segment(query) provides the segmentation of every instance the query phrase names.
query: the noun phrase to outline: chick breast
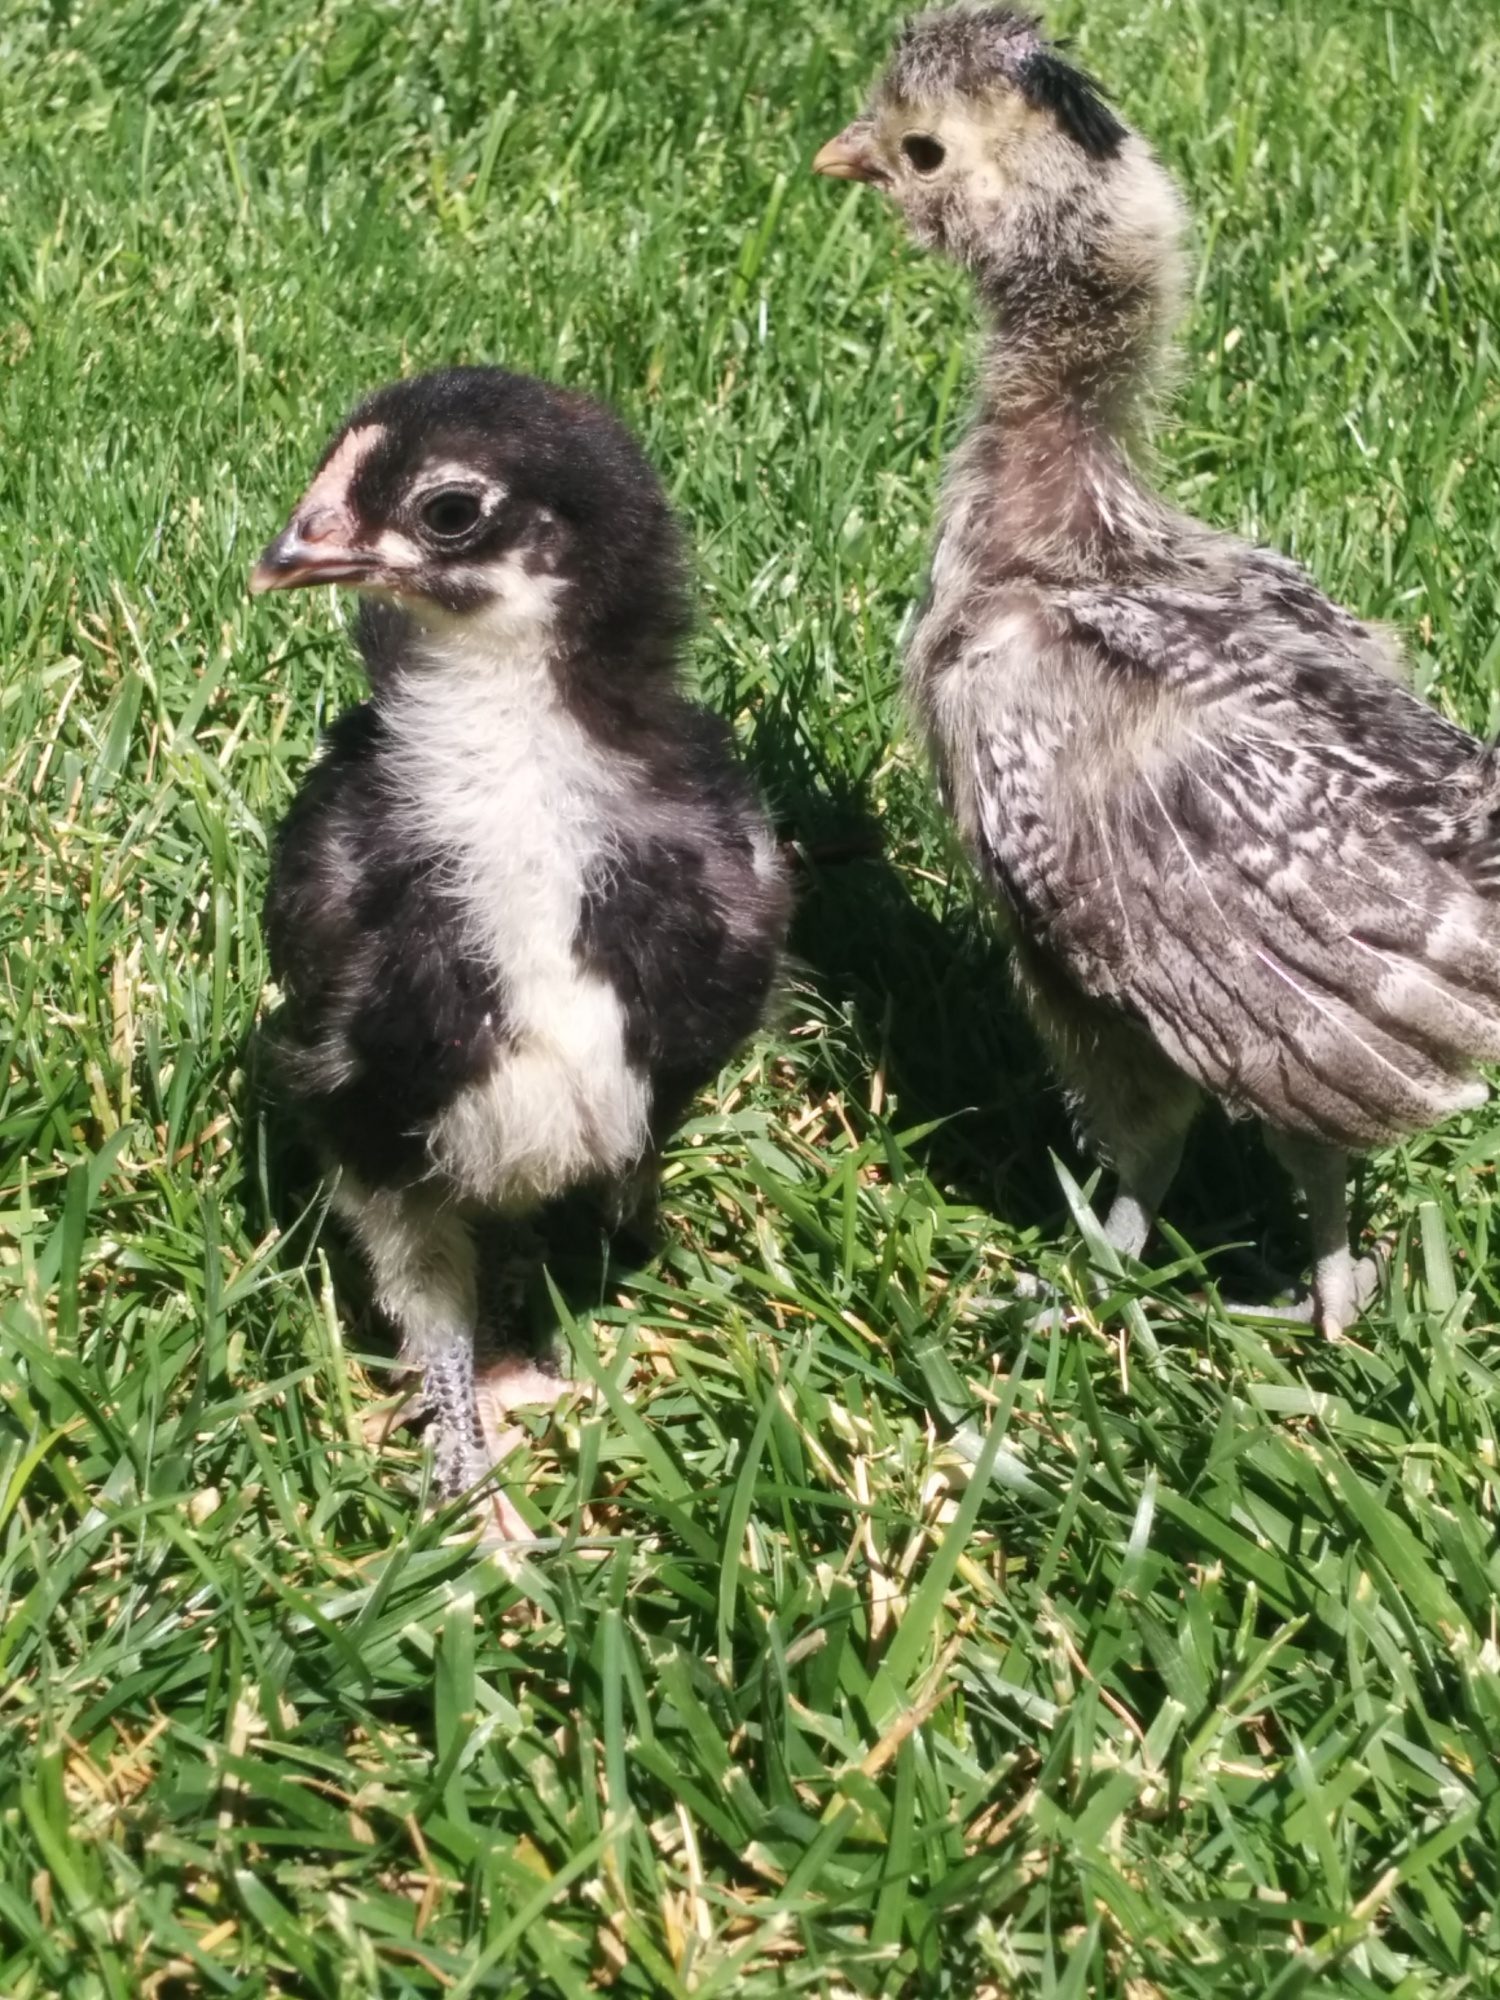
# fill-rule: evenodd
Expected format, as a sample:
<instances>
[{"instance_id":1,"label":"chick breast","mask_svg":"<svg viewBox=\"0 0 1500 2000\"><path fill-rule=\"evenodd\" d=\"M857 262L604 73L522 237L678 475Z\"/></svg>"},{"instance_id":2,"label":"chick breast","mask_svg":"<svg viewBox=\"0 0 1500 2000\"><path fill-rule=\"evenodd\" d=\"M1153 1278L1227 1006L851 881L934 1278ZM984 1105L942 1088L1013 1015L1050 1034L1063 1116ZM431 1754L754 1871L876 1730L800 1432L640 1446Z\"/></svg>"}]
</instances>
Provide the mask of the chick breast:
<instances>
[{"instance_id":1,"label":"chick breast","mask_svg":"<svg viewBox=\"0 0 1500 2000\"><path fill-rule=\"evenodd\" d=\"M753 788L735 759L728 729L708 712L674 696L659 730L623 759L600 755L564 711L492 698L478 713L450 687L449 722L423 682L424 721L367 704L340 717L279 834L265 916L270 958L285 999L268 1032L277 1079L321 1149L373 1188L435 1176L461 1195L499 1209L523 1209L586 1180L618 1177L667 1137L693 1096L759 1023L778 970L789 888Z\"/></svg>"}]
</instances>

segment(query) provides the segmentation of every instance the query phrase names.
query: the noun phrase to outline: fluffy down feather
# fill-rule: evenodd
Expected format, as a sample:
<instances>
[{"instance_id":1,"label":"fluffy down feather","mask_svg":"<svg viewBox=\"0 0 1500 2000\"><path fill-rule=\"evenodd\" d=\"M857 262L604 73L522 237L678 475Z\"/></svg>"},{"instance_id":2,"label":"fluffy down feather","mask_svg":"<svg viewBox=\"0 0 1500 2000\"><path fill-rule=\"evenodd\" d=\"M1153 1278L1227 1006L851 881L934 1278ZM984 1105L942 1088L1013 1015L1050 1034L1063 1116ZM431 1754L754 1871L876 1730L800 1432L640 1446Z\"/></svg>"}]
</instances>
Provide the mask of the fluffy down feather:
<instances>
[{"instance_id":1,"label":"fluffy down feather","mask_svg":"<svg viewBox=\"0 0 1500 2000\"><path fill-rule=\"evenodd\" d=\"M822 171L870 182L895 202L913 236L968 267L990 322L978 414L948 469L927 597L907 648L907 685L947 803L983 876L1013 913L1019 986L1053 1055L1084 1134L1120 1173L1107 1231L1119 1248L1138 1255L1203 1091L1261 1120L1307 1196L1315 1259L1310 1314L1332 1331L1352 1321L1374 1282L1348 1250L1344 1150L1396 1138L1484 1100L1476 1065L1500 1058L1500 779L1494 754L1409 693L1390 643L1331 601L1296 564L1191 521L1153 491L1134 463L1183 289L1181 199L1146 142L1107 112L1099 88L1051 49L1032 15L984 5L924 15L901 39L865 113L818 156Z\"/></svg>"},{"instance_id":2,"label":"fluffy down feather","mask_svg":"<svg viewBox=\"0 0 1500 2000\"><path fill-rule=\"evenodd\" d=\"M499 1359L475 1335L493 1312L479 1242L568 1190L591 1186L621 1215L648 1194L657 1152L692 1097L759 1022L776 976L789 895L764 815L724 725L689 700L678 685L685 596L678 533L659 481L622 425L586 398L495 370L465 369L394 385L367 400L337 435L301 504L254 573L259 590L336 580L369 590L358 632L373 698L338 719L276 840L265 927L284 1003L267 1027L271 1074L339 1182L335 1202L370 1264L373 1289L431 1417L437 1483L450 1495L476 1485L503 1451L489 1414L548 1386L515 1337ZM496 1504L497 1532L518 1533L514 1512Z\"/></svg>"},{"instance_id":3,"label":"fluffy down feather","mask_svg":"<svg viewBox=\"0 0 1500 2000\"><path fill-rule=\"evenodd\" d=\"M1491 759L1482 747L1369 666L1354 632L1319 630L1299 598L1250 609L1244 587L1229 596L1184 591L1056 592L1036 608L1033 641L1017 655L979 645L948 671L975 679L972 725L961 754L977 749L970 834L985 870L1041 950L1089 995L1145 1027L1174 1064L1236 1111L1348 1148L1391 1140L1484 1100L1475 1062L1500 1059L1500 906L1485 895L1500 805ZM1026 690L1038 670L1067 683L1081 713L1132 710L1125 735L1091 758ZM1265 571L1247 551L1248 579L1261 585Z\"/></svg>"}]
</instances>

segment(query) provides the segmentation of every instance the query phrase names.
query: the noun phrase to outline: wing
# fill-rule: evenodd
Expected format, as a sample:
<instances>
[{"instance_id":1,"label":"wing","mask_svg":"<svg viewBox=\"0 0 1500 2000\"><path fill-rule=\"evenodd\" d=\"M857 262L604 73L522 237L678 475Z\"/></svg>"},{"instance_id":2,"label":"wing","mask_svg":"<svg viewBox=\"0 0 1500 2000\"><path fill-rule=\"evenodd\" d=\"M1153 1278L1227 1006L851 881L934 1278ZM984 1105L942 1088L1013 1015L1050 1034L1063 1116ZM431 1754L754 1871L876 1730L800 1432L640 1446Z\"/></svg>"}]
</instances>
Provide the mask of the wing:
<instances>
[{"instance_id":1,"label":"wing","mask_svg":"<svg viewBox=\"0 0 1500 2000\"><path fill-rule=\"evenodd\" d=\"M978 788L982 842L1033 937L1085 991L1142 1023L1176 1064L1234 1109L1350 1147L1378 1143L1484 1101L1475 1062L1500 1059L1500 911L1454 857L1454 846L1483 804L1485 759L1478 745L1369 664L1349 635L1316 630L1316 606L1256 611L1182 593L1073 593L1052 603L1053 629L1101 686L1133 680L1144 722L1103 757L1057 756L1018 802L1014 748L993 738L986 744ZM1017 839L1029 816L1045 828L1045 838Z\"/></svg>"},{"instance_id":2,"label":"wing","mask_svg":"<svg viewBox=\"0 0 1500 2000\"><path fill-rule=\"evenodd\" d=\"M341 715L277 835L265 916L268 954L285 1002L269 1023L268 1042L280 1086L302 1109L324 1146L374 1184L421 1169L425 1128L461 1087L483 1074L504 1031L503 1002L487 969L466 946L460 920L441 890L434 867L392 821L378 770L380 719L368 705Z\"/></svg>"},{"instance_id":3,"label":"wing","mask_svg":"<svg viewBox=\"0 0 1500 2000\"><path fill-rule=\"evenodd\" d=\"M673 757L662 759L655 773L654 824L620 828L607 853L588 874L575 947L583 961L611 981L624 1009L630 1058L650 1071L658 1101L658 1122L675 1120L685 1099L702 1086L760 1023L773 987L789 911L789 886L758 799L733 753L730 731L719 718L685 703L674 714Z\"/></svg>"},{"instance_id":4,"label":"wing","mask_svg":"<svg viewBox=\"0 0 1500 2000\"><path fill-rule=\"evenodd\" d=\"M348 828L380 744L380 723L372 704L363 704L342 713L329 732L318 759L304 779L276 835L263 919L271 969L291 1008L313 1029L346 978L364 937L359 904L364 873L357 852L350 852Z\"/></svg>"}]
</instances>

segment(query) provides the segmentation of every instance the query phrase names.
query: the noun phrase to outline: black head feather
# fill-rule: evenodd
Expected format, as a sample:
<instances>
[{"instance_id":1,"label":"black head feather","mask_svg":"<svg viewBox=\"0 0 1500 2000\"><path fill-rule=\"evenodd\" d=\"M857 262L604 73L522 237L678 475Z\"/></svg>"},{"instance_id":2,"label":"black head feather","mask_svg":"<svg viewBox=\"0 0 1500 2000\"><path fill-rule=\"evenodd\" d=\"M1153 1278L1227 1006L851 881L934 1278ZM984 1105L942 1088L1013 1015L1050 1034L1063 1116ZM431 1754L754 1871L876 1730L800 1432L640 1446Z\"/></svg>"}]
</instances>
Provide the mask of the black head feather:
<instances>
[{"instance_id":1,"label":"black head feather","mask_svg":"<svg viewBox=\"0 0 1500 2000\"><path fill-rule=\"evenodd\" d=\"M635 439L612 412L585 395L492 366L451 369L391 384L366 398L336 433L288 526L266 551L251 581L256 590L335 582L395 596L408 614L463 616L526 600L525 586L545 582L554 637L616 664L671 668L688 622L681 540L664 488ZM377 677L403 622L378 612L363 625L372 673Z\"/></svg>"},{"instance_id":2,"label":"black head feather","mask_svg":"<svg viewBox=\"0 0 1500 2000\"><path fill-rule=\"evenodd\" d=\"M1106 160L1116 156L1126 136L1126 128L1110 108L1097 81L1053 50L1043 47L1023 62L1015 79L1027 103L1052 115L1066 134L1091 158Z\"/></svg>"},{"instance_id":3,"label":"black head feather","mask_svg":"<svg viewBox=\"0 0 1500 2000\"><path fill-rule=\"evenodd\" d=\"M882 88L895 100L917 104L950 94L977 95L999 84L1018 90L1027 103L1054 116L1061 130L1091 158L1105 160L1117 155L1127 130L1110 108L1097 81L1070 61L1046 38L1039 18L1027 11L1006 6L958 7L935 10L907 19Z\"/></svg>"},{"instance_id":4,"label":"black head feather","mask_svg":"<svg viewBox=\"0 0 1500 2000\"><path fill-rule=\"evenodd\" d=\"M493 474L505 487L507 504L492 521L479 521L454 544L454 565L537 533L537 522L546 522L546 564L573 587L568 615L594 645L607 632L611 650L623 651L633 635L673 643L688 626L681 540L661 482L633 435L612 411L585 394L495 367L459 367L394 383L369 395L348 419L324 461L348 432L379 425L381 442L360 465L350 492L355 506L376 526L400 516L405 490L426 459L446 457ZM462 584L449 593L454 609L464 608Z\"/></svg>"}]
</instances>

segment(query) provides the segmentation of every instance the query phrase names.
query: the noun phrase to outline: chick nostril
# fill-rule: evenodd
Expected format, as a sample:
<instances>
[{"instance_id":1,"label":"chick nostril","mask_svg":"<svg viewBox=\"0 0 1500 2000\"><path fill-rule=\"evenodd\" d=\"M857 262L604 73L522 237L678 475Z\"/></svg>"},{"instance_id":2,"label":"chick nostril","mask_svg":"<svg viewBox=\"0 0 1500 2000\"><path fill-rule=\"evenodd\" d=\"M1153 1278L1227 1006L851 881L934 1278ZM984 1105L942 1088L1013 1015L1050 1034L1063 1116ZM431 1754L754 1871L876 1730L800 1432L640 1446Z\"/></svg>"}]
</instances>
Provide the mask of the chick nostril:
<instances>
[{"instance_id":1,"label":"chick nostril","mask_svg":"<svg viewBox=\"0 0 1500 2000\"><path fill-rule=\"evenodd\" d=\"M322 507L309 510L295 524L295 530L299 539L306 543L318 543L336 539L342 527L342 518L336 509Z\"/></svg>"}]
</instances>

